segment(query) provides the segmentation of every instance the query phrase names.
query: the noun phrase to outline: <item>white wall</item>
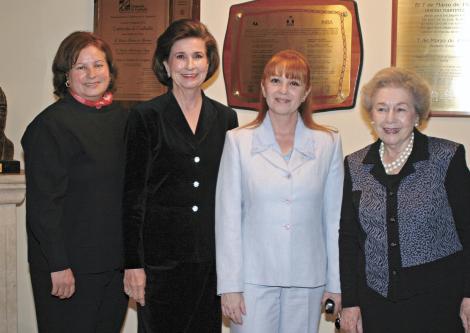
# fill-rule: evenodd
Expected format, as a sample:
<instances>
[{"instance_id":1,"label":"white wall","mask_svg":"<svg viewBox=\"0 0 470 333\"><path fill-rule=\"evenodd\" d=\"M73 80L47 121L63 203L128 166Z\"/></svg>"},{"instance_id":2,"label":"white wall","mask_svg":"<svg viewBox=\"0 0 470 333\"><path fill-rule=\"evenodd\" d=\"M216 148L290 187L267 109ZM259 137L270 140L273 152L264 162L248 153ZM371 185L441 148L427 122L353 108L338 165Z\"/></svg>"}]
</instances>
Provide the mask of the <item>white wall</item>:
<instances>
[{"instance_id":1,"label":"white wall","mask_svg":"<svg viewBox=\"0 0 470 333\"><path fill-rule=\"evenodd\" d=\"M73 30L91 30L93 21L93 0L16 0L12 1L0 0L0 85L7 96L9 108L6 131L7 136L15 143L15 157L22 160L20 138L31 119L53 101L51 65L54 55L61 40ZM364 45L364 64L360 83L367 82L377 70L390 65L391 0L357 0L359 9ZM25 212L24 204L18 208L18 285L19 333L36 333L34 312L26 258ZM338 128L342 136L344 153L347 154L371 142L372 138L356 107L355 109L319 113L316 118L319 122L332 125ZM470 159L470 118L432 118L424 132L430 135L445 137L465 144L467 148L467 159ZM201 20L207 24L222 47L230 5L244 2L231 0L201 0ZM226 96L222 77L220 73L218 79L205 91L209 96L225 103ZM128 333L136 332L135 310L130 310L123 332ZM255 112L238 110L240 122L244 123L254 117ZM331 323L322 322L321 333L333 332Z\"/></svg>"}]
</instances>

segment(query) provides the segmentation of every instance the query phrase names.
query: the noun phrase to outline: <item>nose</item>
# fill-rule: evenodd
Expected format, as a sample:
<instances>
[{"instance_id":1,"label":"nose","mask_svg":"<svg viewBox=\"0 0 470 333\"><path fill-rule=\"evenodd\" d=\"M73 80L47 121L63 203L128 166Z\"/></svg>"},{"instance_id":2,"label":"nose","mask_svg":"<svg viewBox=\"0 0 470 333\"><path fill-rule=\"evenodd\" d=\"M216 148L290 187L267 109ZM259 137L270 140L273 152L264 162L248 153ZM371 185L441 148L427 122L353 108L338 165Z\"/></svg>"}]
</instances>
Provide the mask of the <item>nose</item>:
<instances>
[{"instance_id":1,"label":"nose","mask_svg":"<svg viewBox=\"0 0 470 333\"><path fill-rule=\"evenodd\" d=\"M393 122L396 115L396 114L394 109L390 109L386 114L386 121L389 122Z\"/></svg>"},{"instance_id":2,"label":"nose","mask_svg":"<svg viewBox=\"0 0 470 333\"><path fill-rule=\"evenodd\" d=\"M88 68L87 72L87 76L90 77L95 77L96 73L96 69L93 67L89 67L91 68Z\"/></svg>"},{"instance_id":3,"label":"nose","mask_svg":"<svg viewBox=\"0 0 470 333\"><path fill-rule=\"evenodd\" d=\"M188 57L186 64L186 66L188 69L192 69L194 66L194 59L191 58L193 57Z\"/></svg>"},{"instance_id":4,"label":"nose","mask_svg":"<svg viewBox=\"0 0 470 333\"><path fill-rule=\"evenodd\" d=\"M288 82L282 82L282 84L280 86L280 92L282 93L286 93L288 89Z\"/></svg>"}]
</instances>

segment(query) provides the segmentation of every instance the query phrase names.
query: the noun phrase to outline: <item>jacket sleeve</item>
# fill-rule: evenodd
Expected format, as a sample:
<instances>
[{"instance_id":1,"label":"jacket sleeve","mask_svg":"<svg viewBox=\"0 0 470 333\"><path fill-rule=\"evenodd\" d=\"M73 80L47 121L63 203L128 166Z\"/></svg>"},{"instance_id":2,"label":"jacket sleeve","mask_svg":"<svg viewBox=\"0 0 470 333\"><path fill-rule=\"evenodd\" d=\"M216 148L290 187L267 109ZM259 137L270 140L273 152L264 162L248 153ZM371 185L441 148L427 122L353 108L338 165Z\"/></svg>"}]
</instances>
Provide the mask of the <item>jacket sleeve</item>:
<instances>
[{"instance_id":1,"label":"jacket sleeve","mask_svg":"<svg viewBox=\"0 0 470 333\"><path fill-rule=\"evenodd\" d=\"M219 169L216 192L215 223L216 245L217 281L217 293L220 294L231 292L243 292L243 265L241 221L242 215L242 200L240 158L239 151L233 136L233 131L229 131L226 136L223 152Z\"/></svg>"},{"instance_id":2,"label":"jacket sleeve","mask_svg":"<svg viewBox=\"0 0 470 333\"><path fill-rule=\"evenodd\" d=\"M454 219L459 236L463 247L464 259L464 270L465 276L464 297L470 297L470 172L467 166L465 158L465 149L463 145L459 145L449 166L445 182L446 189L450 205L452 209Z\"/></svg>"},{"instance_id":3,"label":"jacket sleeve","mask_svg":"<svg viewBox=\"0 0 470 333\"><path fill-rule=\"evenodd\" d=\"M22 139L26 165L25 170L27 185L27 225L33 236L40 245L41 250L48 263L50 272L60 271L70 267L65 244L62 218L64 201L69 181L68 168L70 160L65 135L57 123L50 120L39 119L29 127Z\"/></svg>"},{"instance_id":4,"label":"jacket sleeve","mask_svg":"<svg viewBox=\"0 0 470 333\"><path fill-rule=\"evenodd\" d=\"M334 149L326 181L324 196L324 215L323 215L326 234L327 258L327 279L326 290L330 292L341 293L339 271L339 256L338 239L340 214L344 173L342 149L341 140L339 135L334 135Z\"/></svg>"},{"instance_id":5,"label":"jacket sleeve","mask_svg":"<svg viewBox=\"0 0 470 333\"><path fill-rule=\"evenodd\" d=\"M359 263L358 258L360 254L359 239L359 232L358 223L353 202L352 182L348 162L347 156L344 162L345 175L343 190L343 195L341 211L339 238L340 268L340 276L342 292L342 307L351 307L359 305L358 294L358 275Z\"/></svg>"},{"instance_id":6,"label":"jacket sleeve","mask_svg":"<svg viewBox=\"0 0 470 333\"><path fill-rule=\"evenodd\" d=\"M126 160L124 186L123 201L123 227L125 266L126 269L143 268L143 260L141 231L144 221L146 207L147 189L147 183L151 160L151 148L150 139L147 126L141 114L135 110L131 110L128 119L126 134Z\"/></svg>"},{"instance_id":7,"label":"jacket sleeve","mask_svg":"<svg viewBox=\"0 0 470 333\"><path fill-rule=\"evenodd\" d=\"M237 114L236 112L232 110L232 112L231 119L230 124L231 122L229 130L232 129L237 128L239 126Z\"/></svg>"}]
</instances>

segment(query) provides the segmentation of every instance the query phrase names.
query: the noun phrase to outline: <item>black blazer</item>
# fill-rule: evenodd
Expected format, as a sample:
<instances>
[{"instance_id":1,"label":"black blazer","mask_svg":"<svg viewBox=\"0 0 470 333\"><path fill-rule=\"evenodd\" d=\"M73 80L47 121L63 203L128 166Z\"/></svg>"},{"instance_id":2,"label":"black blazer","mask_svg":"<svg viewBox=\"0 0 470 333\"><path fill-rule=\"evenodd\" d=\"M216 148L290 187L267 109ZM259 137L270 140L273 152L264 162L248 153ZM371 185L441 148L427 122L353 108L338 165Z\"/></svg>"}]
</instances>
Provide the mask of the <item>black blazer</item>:
<instances>
[{"instance_id":1,"label":"black blazer","mask_svg":"<svg viewBox=\"0 0 470 333\"><path fill-rule=\"evenodd\" d=\"M205 262L214 260L214 210L216 179L226 131L238 126L236 114L233 110L203 95L202 109L195 134L193 134L172 92L168 93L137 106L131 110L128 121L127 134L127 157L123 203L125 268L139 268L145 265L160 265L178 262Z\"/></svg>"},{"instance_id":2,"label":"black blazer","mask_svg":"<svg viewBox=\"0 0 470 333\"><path fill-rule=\"evenodd\" d=\"M26 215L28 242L28 256L30 265L36 268L49 271L58 271L70 268L75 272L90 273L106 271L122 267L121 203L124 166L124 132L128 112L117 104L106 106L99 110L79 103L71 95L67 96L53 104L36 117L28 127L22 139L22 143L25 155L27 188L26 199Z\"/></svg>"}]
</instances>

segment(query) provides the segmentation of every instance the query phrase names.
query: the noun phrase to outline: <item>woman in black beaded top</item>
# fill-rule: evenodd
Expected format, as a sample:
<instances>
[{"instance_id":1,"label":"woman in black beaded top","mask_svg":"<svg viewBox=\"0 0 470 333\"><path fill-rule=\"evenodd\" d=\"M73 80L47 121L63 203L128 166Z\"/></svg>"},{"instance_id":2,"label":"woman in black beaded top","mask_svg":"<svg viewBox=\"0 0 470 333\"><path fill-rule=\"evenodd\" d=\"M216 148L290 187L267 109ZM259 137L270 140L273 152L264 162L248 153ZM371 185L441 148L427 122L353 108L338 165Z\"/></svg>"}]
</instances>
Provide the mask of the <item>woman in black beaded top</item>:
<instances>
[{"instance_id":1,"label":"woman in black beaded top","mask_svg":"<svg viewBox=\"0 0 470 333\"><path fill-rule=\"evenodd\" d=\"M379 138L376 142L346 157L345 162L345 177L340 229L340 263L343 304L341 327L345 332L390 333L468 332L470 323L470 174L465 159L465 150L463 145L443 139L426 136L418 130L419 124L428 118L430 105L430 89L427 83L414 72L398 68L388 68L380 71L362 89L362 106L371 121L371 126Z\"/></svg>"}]
</instances>

